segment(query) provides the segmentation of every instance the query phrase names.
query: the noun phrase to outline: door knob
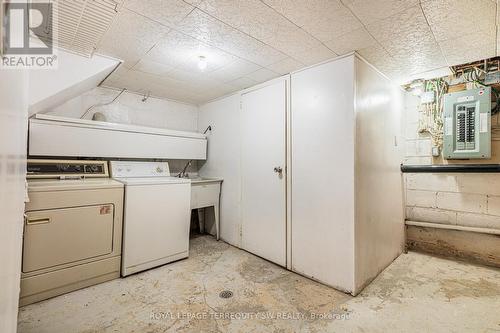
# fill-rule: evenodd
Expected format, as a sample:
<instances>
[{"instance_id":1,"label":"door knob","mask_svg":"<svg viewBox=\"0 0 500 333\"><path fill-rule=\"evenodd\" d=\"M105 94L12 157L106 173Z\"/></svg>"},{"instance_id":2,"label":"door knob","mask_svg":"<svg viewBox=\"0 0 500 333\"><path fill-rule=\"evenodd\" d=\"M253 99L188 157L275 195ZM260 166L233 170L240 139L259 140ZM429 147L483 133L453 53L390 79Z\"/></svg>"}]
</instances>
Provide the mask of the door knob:
<instances>
[{"instance_id":1,"label":"door knob","mask_svg":"<svg viewBox=\"0 0 500 333\"><path fill-rule=\"evenodd\" d=\"M282 167L278 166L279 167L274 167L274 172L280 174L281 176L283 169L282 171Z\"/></svg>"}]
</instances>

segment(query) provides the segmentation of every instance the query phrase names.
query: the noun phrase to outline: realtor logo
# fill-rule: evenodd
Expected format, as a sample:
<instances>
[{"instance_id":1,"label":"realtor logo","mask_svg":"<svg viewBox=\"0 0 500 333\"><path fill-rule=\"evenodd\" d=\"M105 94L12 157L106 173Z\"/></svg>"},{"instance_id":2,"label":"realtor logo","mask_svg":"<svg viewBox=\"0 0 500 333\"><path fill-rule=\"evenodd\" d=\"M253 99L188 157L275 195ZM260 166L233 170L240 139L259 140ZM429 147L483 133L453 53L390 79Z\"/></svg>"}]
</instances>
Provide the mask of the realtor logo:
<instances>
[{"instance_id":1,"label":"realtor logo","mask_svg":"<svg viewBox=\"0 0 500 333\"><path fill-rule=\"evenodd\" d=\"M2 3L2 58L0 64L0 68L54 68L57 58L54 52L52 43L54 39L53 18L52 12L54 5L50 2L36 2L32 1L18 2L7 2L4 0Z\"/></svg>"}]
</instances>

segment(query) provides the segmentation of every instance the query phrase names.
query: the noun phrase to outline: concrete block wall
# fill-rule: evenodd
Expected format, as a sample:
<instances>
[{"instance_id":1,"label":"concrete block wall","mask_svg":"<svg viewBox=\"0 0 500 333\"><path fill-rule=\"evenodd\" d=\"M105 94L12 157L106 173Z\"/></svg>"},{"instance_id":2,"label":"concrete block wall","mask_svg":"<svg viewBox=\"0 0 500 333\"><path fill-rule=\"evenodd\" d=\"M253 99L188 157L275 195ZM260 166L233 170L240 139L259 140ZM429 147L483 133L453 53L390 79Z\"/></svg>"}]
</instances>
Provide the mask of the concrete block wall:
<instances>
[{"instance_id":1,"label":"concrete block wall","mask_svg":"<svg viewBox=\"0 0 500 333\"><path fill-rule=\"evenodd\" d=\"M462 173L450 174L422 174L404 174L406 201L406 220L456 226L493 229L500 230L500 174L466 174ZM435 231L423 228L408 227L408 241L411 247L435 253L452 255L460 253L459 257L472 259L484 263L496 265L500 262L500 258L493 258L494 249L487 246L500 246L500 238L494 235L478 234L471 238L470 233L460 236L460 232L440 229ZM419 99L407 93L405 97L406 135L406 154L403 164L420 165L455 163L500 163L500 141L494 136L499 124L498 116L492 119L494 134L492 144L492 159L486 160L466 160L448 161L441 158L433 158L431 153L432 143L429 135L418 133L419 112L418 111ZM484 236L484 244L480 247L469 244L473 238L475 243ZM474 253L467 252L474 247Z\"/></svg>"},{"instance_id":2,"label":"concrete block wall","mask_svg":"<svg viewBox=\"0 0 500 333\"><path fill-rule=\"evenodd\" d=\"M500 174L424 174L405 174L406 200L406 220L475 227L500 229ZM498 163L496 156L500 155L500 148L495 140L492 149L494 157L490 160L444 161L439 158L433 158L431 153L432 143L428 134L418 133L419 109L420 99L407 93L405 97L406 131L406 154L404 164L411 164L472 163ZM498 122L496 116L492 121L495 126Z\"/></svg>"},{"instance_id":3,"label":"concrete block wall","mask_svg":"<svg viewBox=\"0 0 500 333\"><path fill-rule=\"evenodd\" d=\"M406 179L406 216L407 220L472 227L500 229L500 175L496 174L407 174Z\"/></svg>"}]
</instances>

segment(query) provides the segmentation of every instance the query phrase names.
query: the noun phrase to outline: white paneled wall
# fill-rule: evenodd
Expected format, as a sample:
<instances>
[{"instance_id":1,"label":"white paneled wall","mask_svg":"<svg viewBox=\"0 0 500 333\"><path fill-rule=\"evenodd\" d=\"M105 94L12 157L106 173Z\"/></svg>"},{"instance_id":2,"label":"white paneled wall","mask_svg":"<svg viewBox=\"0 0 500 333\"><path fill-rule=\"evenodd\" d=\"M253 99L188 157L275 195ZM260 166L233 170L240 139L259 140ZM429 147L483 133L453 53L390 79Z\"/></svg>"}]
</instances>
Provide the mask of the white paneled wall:
<instances>
[{"instance_id":1,"label":"white paneled wall","mask_svg":"<svg viewBox=\"0 0 500 333\"><path fill-rule=\"evenodd\" d=\"M106 115L108 121L146 126L188 131L198 131L198 106L152 97L143 102L143 96L133 93L125 92L114 103L104 106L96 106L86 114L85 119L91 119L94 112L100 112ZM120 92L119 90L104 88L99 87L91 90L47 112L48 114L75 118L79 118L92 106L107 103L113 100Z\"/></svg>"},{"instance_id":2,"label":"white paneled wall","mask_svg":"<svg viewBox=\"0 0 500 333\"><path fill-rule=\"evenodd\" d=\"M472 227L500 229L500 174L424 174L405 174L406 192L406 220ZM427 135L418 133L418 107L419 99L406 93L406 153L405 164L459 163L498 163L500 150L499 141L492 141L492 152L493 158L489 160L444 161L439 158L433 160L431 153L431 140ZM497 122L493 118L492 123Z\"/></svg>"},{"instance_id":3,"label":"white paneled wall","mask_svg":"<svg viewBox=\"0 0 500 333\"><path fill-rule=\"evenodd\" d=\"M240 94L238 93L218 100L211 102L200 107L199 122L199 130L204 131L206 127L211 126L212 130L208 135L208 157L205 163L201 165L199 172L202 176L211 177L224 177L221 194L220 233L223 240L233 245L241 247L241 210L240 206L241 198L241 168L240 161L241 157L240 118Z\"/></svg>"},{"instance_id":4,"label":"white paneled wall","mask_svg":"<svg viewBox=\"0 0 500 333\"><path fill-rule=\"evenodd\" d=\"M16 332L17 324L18 301L19 297L22 247L23 217L25 193L27 120L28 112L28 80L27 73L21 70L5 70L0 70L0 205L0 332L5 333Z\"/></svg>"}]
</instances>

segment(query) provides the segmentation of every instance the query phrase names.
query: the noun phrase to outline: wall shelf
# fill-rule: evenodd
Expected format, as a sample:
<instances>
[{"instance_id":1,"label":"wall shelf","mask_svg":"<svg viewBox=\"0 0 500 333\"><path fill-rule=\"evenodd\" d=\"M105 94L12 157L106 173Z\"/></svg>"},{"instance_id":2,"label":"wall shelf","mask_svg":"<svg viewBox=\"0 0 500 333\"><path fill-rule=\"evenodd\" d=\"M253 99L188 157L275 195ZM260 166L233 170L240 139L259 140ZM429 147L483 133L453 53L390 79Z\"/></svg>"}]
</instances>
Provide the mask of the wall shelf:
<instances>
[{"instance_id":1,"label":"wall shelf","mask_svg":"<svg viewBox=\"0 0 500 333\"><path fill-rule=\"evenodd\" d=\"M188 132L124 124L120 124L36 114L29 121L29 145L28 152L30 156L87 157L120 158L189 159L202 160L206 159L207 145L206 135L194 132Z\"/></svg>"}]
</instances>

